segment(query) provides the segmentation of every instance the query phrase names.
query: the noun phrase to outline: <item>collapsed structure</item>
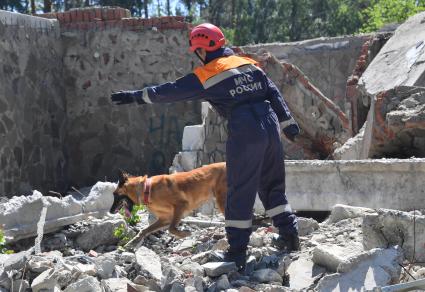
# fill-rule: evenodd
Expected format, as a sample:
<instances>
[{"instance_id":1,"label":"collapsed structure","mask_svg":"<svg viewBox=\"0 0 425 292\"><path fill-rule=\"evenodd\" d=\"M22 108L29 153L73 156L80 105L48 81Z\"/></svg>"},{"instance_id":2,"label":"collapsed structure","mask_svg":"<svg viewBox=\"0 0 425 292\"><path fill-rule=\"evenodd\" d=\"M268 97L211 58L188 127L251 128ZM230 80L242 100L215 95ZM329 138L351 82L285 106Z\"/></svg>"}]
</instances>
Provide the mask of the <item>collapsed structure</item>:
<instances>
[{"instance_id":1,"label":"collapsed structure","mask_svg":"<svg viewBox=\"0 0 425 292\"><path fill-rule=\"evenodd\" d=\"M165 173L172 162L171 172L189 170L202 165L225 160L226 124L207 104L193 103L126 108L109 106L109 94L112 90L137 88L174 79L195 68L195 60L185 51L188 25L179 17L144 19L129 18L129 11L119 8L90 8L47 14L41 18L0 11L0 59L4 69L0 74L4 90L0 92L0 176L0 195L10 197L14 194L33 194L26 197L13 197L0 205L0 221L10 247L23 251L13 255L0 255L0 291L23 291L30 287L35 291L209 291L339 291L380 289L391 284L408 282L411 287L424 288L425 273L420 263L425 260L424 239L425 217L423 211L425 160L417 157L425 157L424 28L424 13L413 16L393 33L310 40L298 43L254 45L235 49L256 59L281 90L303 133L296 143L284 140L288 159L298 159L286 163L288 197L297 210L332 210L330 217L321 224L312 219L300 217L301 253L283 255L269 245L276 231L261 221L252 236L246 275L236 273L234 265L212 264L210 249L226 249L221 216L198 215L183 226L192 230L192 237L174 241L166 232L146 239L143 247L133 253L116 250L120 240L113 234L122 226L133 232L121 215L108 214L115 184L99 182L93 187L58 198L43 196L50 189L60 190L72 185L91 185L102 179L111 180L117 167L136 173ZM183 136L183 150L174 157ZM145 227L148 221L145 217L136 229ZM214 207L199 210L214 214ZM337 203L362 206L362 208L346 206ZM399 158L373 160L369 158ZM30 249L35 235L35 247Z\"/></svg>"}]
</instances>

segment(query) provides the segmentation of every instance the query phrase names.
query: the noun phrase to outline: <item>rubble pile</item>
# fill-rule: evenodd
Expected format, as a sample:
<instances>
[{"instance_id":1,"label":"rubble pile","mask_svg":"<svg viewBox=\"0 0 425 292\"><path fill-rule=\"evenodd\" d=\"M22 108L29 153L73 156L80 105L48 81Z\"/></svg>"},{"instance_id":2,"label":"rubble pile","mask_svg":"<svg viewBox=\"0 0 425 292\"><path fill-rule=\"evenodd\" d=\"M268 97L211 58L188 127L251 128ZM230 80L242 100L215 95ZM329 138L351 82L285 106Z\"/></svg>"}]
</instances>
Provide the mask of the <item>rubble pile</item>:
<instances>
[{"instance_id":1,"label":"rubble pile","mask_svg":"<svg viewBox=\"0 0 425 292\"><path fill-rule=\"evenodd\" d=\"M234 263L215 262L214 251L228 249L222 215L207 216L200 214L185 219L180 228L191 232L191 236L179 240L174 238L166 231L159 231L147 237L139 248L133 251L124 250L114 232L118 227L123 226L135 232L146 227L149 223L148 212L140 212L141 220L135 227L128 226L121 214L109 214L101 219L92 217L65 227L58 231L45 235L41 244L42 254L34 254L32 238L9 244L18 252L10 255L0 254L0 291L25 291L30 288L34 291L76 291L225 291L229 292L242 291L352 291L369 290L402 282L425 278L425 268L414 261L423 262L425 251L422 246L425 226L425 216L419 211L412 213L382 209L378 210L340 205L336 205L326 221L319 223L313 219L299 217L299 229L302 251L289 254L281 252L272 246L271 241L278 231L266 221L258 219L249 243L249 258L244 272L238 272ZM409 273L404 272L401 266L406 266Z\"/></svg>"}]
</instances>

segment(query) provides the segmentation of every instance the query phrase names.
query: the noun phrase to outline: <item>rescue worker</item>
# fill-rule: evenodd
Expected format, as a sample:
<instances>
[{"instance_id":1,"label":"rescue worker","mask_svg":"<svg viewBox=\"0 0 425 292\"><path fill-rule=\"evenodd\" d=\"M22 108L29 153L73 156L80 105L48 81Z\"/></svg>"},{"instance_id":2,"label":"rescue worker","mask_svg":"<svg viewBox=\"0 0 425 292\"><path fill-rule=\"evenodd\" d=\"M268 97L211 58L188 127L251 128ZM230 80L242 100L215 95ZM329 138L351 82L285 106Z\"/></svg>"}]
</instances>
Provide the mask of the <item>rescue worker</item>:
<instances>
[{"instance_id":1,"label":"rescue worker","mask_svg":"<svg viewBox=\"0 0 425 292\"><path fill-rule=\"evenodd\" d=\"M246 252L252 227L253 207L257 191L268 215L279 230L279 236L275 241L276 246L288 252L299 249L298 229L296 217L292 212L285 194L285 176L283 147L280 137L280 121L283 126L283 132L292 142L299 131L299 127L292 117L288 108L275 84L271 81L252 59L235 55L231 49L225 47L225 36L219 28L209 23L204 23L193 28L190 33L190 50L196 54L203 64L191 73L175 81L134 91L120 91L112 94L111 99L117 105L133 103L141 104L162 103L206 99L220 115L228 119L228 139L226 144L228 193L225 211L225 228L230 248L223 255L223 260L235 262L239 268L243 268L246 260Z\"/></svg>"}]
</instances>

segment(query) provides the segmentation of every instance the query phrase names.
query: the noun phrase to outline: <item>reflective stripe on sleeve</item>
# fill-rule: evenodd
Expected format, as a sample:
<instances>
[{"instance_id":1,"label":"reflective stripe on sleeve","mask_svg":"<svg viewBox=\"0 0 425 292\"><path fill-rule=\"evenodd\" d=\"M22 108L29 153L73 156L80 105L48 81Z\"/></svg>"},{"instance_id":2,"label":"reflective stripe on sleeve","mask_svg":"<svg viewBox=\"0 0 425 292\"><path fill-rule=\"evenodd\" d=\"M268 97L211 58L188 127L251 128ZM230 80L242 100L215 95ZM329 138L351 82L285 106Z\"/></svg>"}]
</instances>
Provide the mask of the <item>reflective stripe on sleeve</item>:
<instances>
[{"instance_id":1,"label":"reflective stripe on sleeve","mask_svg":"<svg viewBox=\"0 0 425 292\"><path fill-rule=\"evenodd\" d=\"M243 229L251 228L252 226L252 220L225 220L225 227L233 227Z\"/></svg>"},{"instance_id":2,"label":"reflective stripe on sleeve","mask_svg":"<svg viewBox=\"0 0 425 292\"><path fill-rule=\"evenodd\" d=\"M205 81L204 85L203 83L204 89L207 89L219 83L228 78L233 76L243 74L241 73L251 72L260 69L254 65L250 64L248 64L240 67L227 70L220 73L212 77Z\"/></svg>"},{"instance_id":3,"label":"reflective stripe on sleeve","mask_svg":"<svg viewBox=\"0 0 425 292\"><path fill-rule=\"evenodd\" d=\"M284 205L280 205L268 210L266 210L266 215L271 218L282 213L287 212L292 212L291 206L288 204Z\"/></svg>"},{"instance_id":4,"label":"reflective stripe on sleeve","mask_svg":"<svg viewBox=\"0 0 425 292\"><path fill-rule=\"evenodd\" d=\"M291 125L292 124L297 124L293 117L291 117L291 119L284 121L280 123L281 129L283 129Z\"/></svg>"},{"instance_id":5,"label":"reflective stripe on sleeve","mask_svg":"<svg viewBox=\"0 0 425 292\"><path fill-rule=\"evenodd\" d=\"M145 88L141 91L143 91L143 93L142 97L143 101L149 104L152 104L152 102L149 97L148 93L148 89L146 88Z\"/></svg>"}]
</instances>

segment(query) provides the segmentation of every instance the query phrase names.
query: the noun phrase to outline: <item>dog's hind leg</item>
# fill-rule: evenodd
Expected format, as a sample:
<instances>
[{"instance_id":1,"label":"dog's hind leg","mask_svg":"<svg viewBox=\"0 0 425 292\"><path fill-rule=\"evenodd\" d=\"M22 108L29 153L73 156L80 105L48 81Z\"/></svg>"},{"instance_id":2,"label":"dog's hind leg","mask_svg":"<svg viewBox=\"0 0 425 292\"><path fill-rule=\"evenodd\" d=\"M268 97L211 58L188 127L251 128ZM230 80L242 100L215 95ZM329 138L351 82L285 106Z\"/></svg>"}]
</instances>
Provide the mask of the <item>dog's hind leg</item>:
<instances>
[{"instance_id":1,"label":"dog's hind leg","mask_svg":"<svg viewBox=\"0 0 425 292\"><path fill-rule=\"evenodd\" d=\"M156 231L169 224L169 220L158 218L158 220L153 223L146 228L141 231L131 240L123 247L126 249L132 249L140 247L141 243L141 240L149 234Z\"/></svg>"},{"instance_id":2,"label":"dog's hind leg","mask_svg":"<svg viewBox=\"0 0 425 292\"><path fill-rule=\"evenodd\" d=\"M183 217L185 211L187 207L187 203L183 202L177 205L174 209L174 215L170 224L169 228L169 232L176 236L178 238L183 238L189 236L190 236L191 233L187 231L181 231L177 229L177 227Z\"/></svg>"}]
</instances>

